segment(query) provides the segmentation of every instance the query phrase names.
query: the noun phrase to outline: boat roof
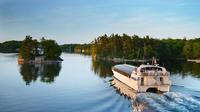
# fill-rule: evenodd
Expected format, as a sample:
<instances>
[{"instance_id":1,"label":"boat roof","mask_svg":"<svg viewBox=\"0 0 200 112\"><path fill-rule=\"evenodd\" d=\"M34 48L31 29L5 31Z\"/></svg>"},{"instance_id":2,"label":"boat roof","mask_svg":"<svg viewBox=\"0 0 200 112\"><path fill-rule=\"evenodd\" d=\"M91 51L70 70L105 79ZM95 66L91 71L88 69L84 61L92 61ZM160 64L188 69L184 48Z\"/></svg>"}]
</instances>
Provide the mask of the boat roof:
<instances>
[{"instance_id":1,"label":"boat roof","mask_svg":"<svg viewBox=\"0 0 200 112\"><path fill-rule=\"evenodd\" d=\"M114 70L122 72L128 75L131 75L134 69L138 68L135 66L130 65L126 64L118 64L120 65L115 65L114 68Z\"/></svg>"}]
</instances>

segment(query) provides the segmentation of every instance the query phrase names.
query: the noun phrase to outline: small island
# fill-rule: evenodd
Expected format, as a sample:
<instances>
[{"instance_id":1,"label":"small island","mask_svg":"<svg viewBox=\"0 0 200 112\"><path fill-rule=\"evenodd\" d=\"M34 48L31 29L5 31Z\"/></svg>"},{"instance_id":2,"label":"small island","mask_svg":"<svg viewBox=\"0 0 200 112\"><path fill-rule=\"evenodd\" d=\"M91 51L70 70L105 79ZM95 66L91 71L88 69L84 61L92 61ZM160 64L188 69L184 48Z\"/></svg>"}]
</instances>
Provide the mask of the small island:
<instances>
[{"instance_id":1,"label":"small island","mask_svg":"<svg viewBox=\"0 0 200 112\"><path fill-rule=\"evenodd\" d=\"M18 61L19 64L30 63L42 64L43 63L58 63L63 61L64 60L60 58L62 51L60 47L56 42L55 40L48 40L43 37L40 41L37 40L32 38L31 36L26 36L26 37L22 42L21 46L19 50Z\"/></svg>"}]
</instances>

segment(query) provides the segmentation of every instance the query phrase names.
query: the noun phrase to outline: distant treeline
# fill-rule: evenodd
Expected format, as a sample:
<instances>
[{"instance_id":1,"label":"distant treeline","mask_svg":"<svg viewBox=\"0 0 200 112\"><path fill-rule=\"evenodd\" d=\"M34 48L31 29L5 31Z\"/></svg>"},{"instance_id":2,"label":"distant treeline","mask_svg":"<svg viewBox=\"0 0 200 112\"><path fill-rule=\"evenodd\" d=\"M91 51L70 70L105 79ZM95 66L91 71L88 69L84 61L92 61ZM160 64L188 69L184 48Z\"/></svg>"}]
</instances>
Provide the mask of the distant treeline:
<instances>
[{"instance_id":1,"label":"distant treeline","mask_svg":"<svg viewBox=\"0 0 200 112\"><path fill-rule=\"evenodd\" d=\"M91 54L91 44L63 44L65 45L60 45L61 48L63 52L76 53Z\"/></svg>"},{"instance_id":2,"label":"distant treeline","mask_svg":"<svg viewBox=\"0 0 200 112\"><path fill-rule=\"evenodd\" d=\"M154 57L158 58L162 60L175 59L200 59L200 38L192 39L188 40L184 39L170 39L172 38L164 39L160 39L152 38L148 36L142 37L140 37L136 35L130 36L126 34L121 35L115 34L113 34L109 36L105 34L106 35L100 36L93 41L89 44L72 44L62 45L61 47L64 51L68 52L83 53L87 52L87 53L97 57L117 58L134 59L149 59L153 57Z\"/></svg>"},{"instance_id":3,"label":"distant treeline","mask_svg":"<svg viewBox=\"0 0 200 112\"><path fill-rule=\"evenodd\" d=\"M22 41L17 41L11 40L13 41L6 41L2 43L0 43L0 52L3 53L18 53L19 49L22 44Z\"/></svg>"},{"instance_id":4,"label":"distant treeline","mask_svg":"<svg viewBox=\"0 0 200 112\"><path fill-rule=\"evenodd\" d=\"M172 38L164 39L158 39L147 36L143 37L140 37L136 35L130 36L126 34L121 35L115 34L113 34L109 36L105 34L105 35L100 36L92 41L91 43L87 44L68 44L60 45L61 48L63 52L79 53L90 54L96 57L113 58L137 59L148 59L154 57L164 60L171 59L200 59L200 38L192 39L187 40L186 38L184 39L170 39ZM22 43L21 41L20 41L6 41L8 42L0 43L0 52L19 52L17 51Z\"/></svg>"},{"instance_id":5,"label":"distant treeline","mask_svg":"<svg viewBox=\"0 0 200 112\"><path fill-rule=\"evenodd\" d=\"M91 48L92 50L92 54L101 57L121 58L130 59L148 59L154 57L164 60L169 59L184 59L189 58L196 59L200 59L200 38L188 40L184 39L157 39L146 36L142 38L136 35L130 36L125 34L121 35L115 34L113 34L109 36L106 35L100 36L93 41L92 44Z\"/></svg>"}]
</instances>

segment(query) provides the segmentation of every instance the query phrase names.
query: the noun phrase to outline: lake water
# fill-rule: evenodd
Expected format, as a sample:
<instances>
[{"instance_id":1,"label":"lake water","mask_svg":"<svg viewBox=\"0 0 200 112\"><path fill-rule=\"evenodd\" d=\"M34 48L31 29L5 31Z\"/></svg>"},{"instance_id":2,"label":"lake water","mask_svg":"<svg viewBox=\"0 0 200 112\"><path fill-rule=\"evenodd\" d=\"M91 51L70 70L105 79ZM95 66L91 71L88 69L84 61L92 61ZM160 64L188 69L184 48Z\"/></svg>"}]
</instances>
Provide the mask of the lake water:
<instances>
[{"instance_id":1,"label":"lake water","mask_svg":"<svg viewBox=\"0 0 200 112\"><path fill-rule=\"evenodd\" d=\"M122 94L111 85L112 73L111 68L115 63L103 61L93 61L90 56L85 56L77 54L67 54L63 53L61 57L65 60L61 64L47 65L18 65L17 60L17 54L0 54L0 112L131 112L134 107L132 108L133 101ZM163 112L168 111L185 112L189 111L194 112L200 111L200 64L180 62L176 62L162 62L161 65L164 65L171 73L172 86L170 92L162 94L148 93L143 93L137 94L137 100L141 103L145 103L145 111L157 112L158 111Z\"/></svg>"}]
</instances>

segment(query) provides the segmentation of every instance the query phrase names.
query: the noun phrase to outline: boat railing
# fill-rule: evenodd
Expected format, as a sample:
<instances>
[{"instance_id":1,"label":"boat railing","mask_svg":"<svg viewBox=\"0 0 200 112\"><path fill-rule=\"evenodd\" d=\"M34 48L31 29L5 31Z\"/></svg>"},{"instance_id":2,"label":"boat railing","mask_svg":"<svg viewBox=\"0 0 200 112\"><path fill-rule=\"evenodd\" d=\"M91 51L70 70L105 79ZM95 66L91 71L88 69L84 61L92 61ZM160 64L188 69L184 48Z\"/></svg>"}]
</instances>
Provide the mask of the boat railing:
<instances>
[{"instance_id":1,"label":"boat railing","mask_svg":"<svg viewBox=\"0 0 200 112\"><path fill-rule=\"evenodd\" d=\"M156 75L161 76L168 76L170 74L168 72L164 73L159 71L155 72L157 71L148 71L144 72L141 72L141 75L144 76L158 76Z\"/></svg>"},{"instance_id":2,"label":"boat railing","mask_svg":"<svg viewBox=\"0 0 200 112\"><path fill-rule=\"evenodd\" d=\"M140 86L155 86L166 85L170 85L170 81L165 79L165 78L162 77L164 76L168 76L169 74L169 72L164 73L162 72L145 72L141 73L142 75L143 76L144 76L139 83ZM144 77L146 79L144 82Z\"/></svg>"},{"instance_id":3,"label":"boat railing","mask_svg":"<svg viewBox=\"0 0 200 112\"><path fill-rule=\"evenodd\" d=\"M140 81L139 80L138 85L143 86L154 86L167 85L171 85L171 82L169 80L165 80L164 82L163 78L161 81L160 77L157 79L152 80Z\"/></svg>"},{"instance_id":4,"label":"boat railing","mask_svg":"<svg viewBox=\"0 0 200 112\"><path fill-rule=\"evenodd\" d=\"M142 83L138 83L138 85L143 86L155 86L166 85L170 85L171 83L169 81L169 83L157 81L153 83L151 82L152 83L146 82Z\"/></svg>"}]
</instances>

